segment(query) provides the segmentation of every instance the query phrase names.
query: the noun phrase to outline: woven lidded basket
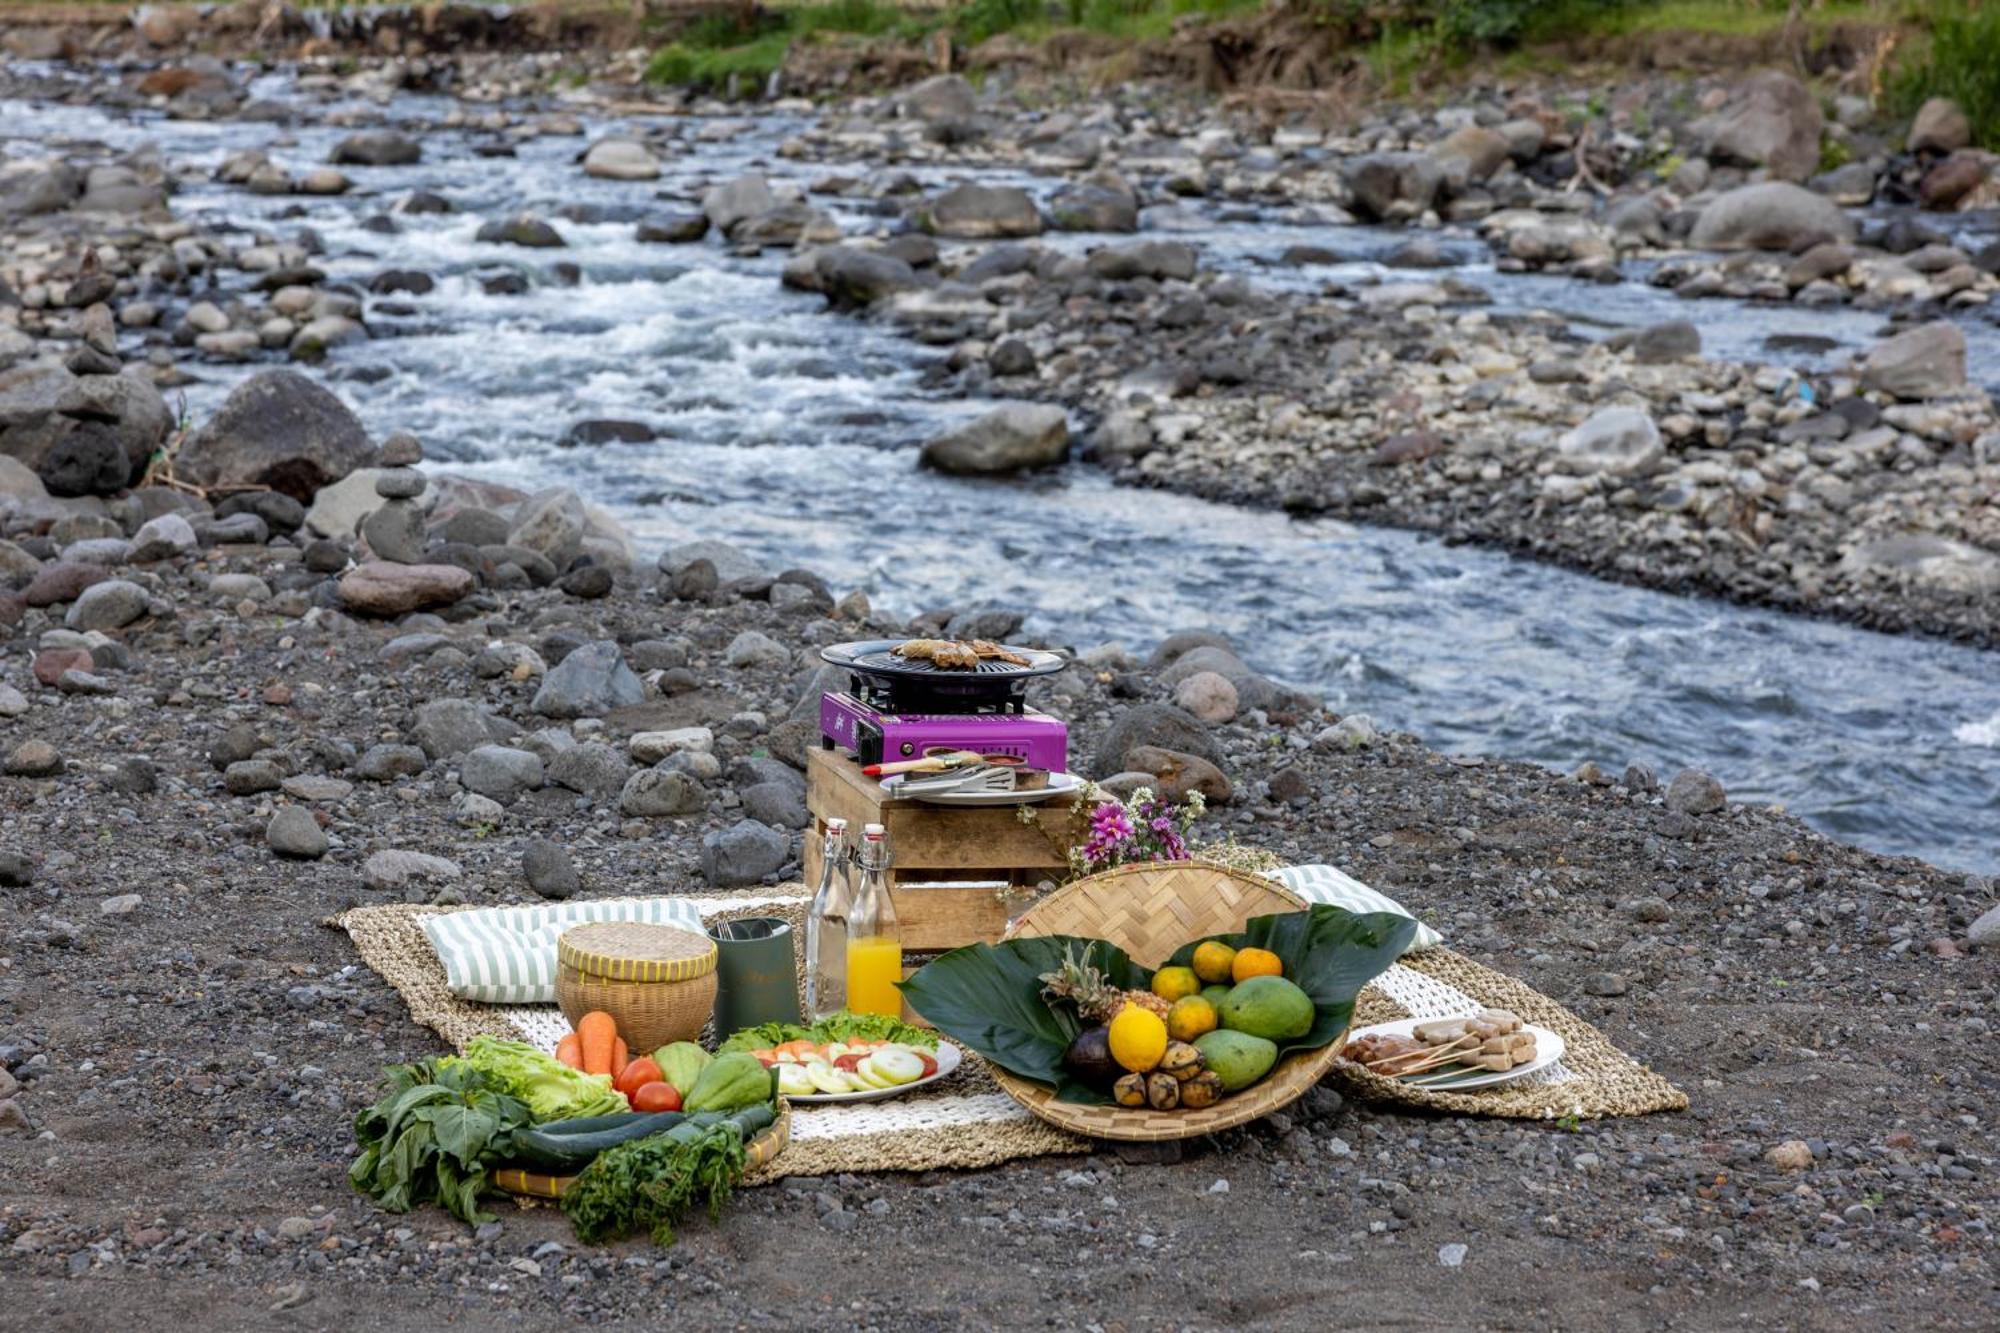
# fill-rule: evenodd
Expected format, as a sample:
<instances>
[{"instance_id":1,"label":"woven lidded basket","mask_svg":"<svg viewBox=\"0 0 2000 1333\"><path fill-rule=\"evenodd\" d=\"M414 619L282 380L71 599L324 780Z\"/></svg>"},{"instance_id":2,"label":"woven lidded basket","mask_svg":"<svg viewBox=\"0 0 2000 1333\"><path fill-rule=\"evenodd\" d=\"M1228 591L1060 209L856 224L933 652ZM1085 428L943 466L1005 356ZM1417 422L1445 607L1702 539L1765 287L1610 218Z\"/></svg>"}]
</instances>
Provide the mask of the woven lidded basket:
<instances>
[{"instance_id":1,"label":"woven lidded basket","mask_svg":"<svg viewBox=\"0 0 2000 1333\"><path fill-rule=\"evenodd\" d=\"M1209 861L1131 864L1069 883L1040 901L1014 922L1005 938L1064 935L1107 940L1146 967L1157 968L1181 946L1199 938L1241 930L1252 917L1303 910L1307 904L1280 885ZM1018 1077L995 1065L990 1071L1003 1090L1040 1118L1081 1135L1121 1141L1158 1141L1194 1137L1249 1122L1293 1102L1321 1080L1334 1063L1343 1040L1339 1037L1321 1049L1287 1055L1261 1082L1199 1110L1160 1111L1058 1101L1048 1086Z\"/></svg>"},{"instance_id":2,"label":"woven lidded basket","mask_svg":"<svg viewBox=\"0 0 2000 1333\"><path fill-rule=\"evenodd\" d=\"M635 1055L672 1042L697 1039L712 1013L717 989L717 947L706 935L659 924L636 922L593 922L572 927L559 937L556 994L560 1009L573 1026L588 1012L601 1010L613 1016L618 1032Z\"/></svg>"}]
</instances>

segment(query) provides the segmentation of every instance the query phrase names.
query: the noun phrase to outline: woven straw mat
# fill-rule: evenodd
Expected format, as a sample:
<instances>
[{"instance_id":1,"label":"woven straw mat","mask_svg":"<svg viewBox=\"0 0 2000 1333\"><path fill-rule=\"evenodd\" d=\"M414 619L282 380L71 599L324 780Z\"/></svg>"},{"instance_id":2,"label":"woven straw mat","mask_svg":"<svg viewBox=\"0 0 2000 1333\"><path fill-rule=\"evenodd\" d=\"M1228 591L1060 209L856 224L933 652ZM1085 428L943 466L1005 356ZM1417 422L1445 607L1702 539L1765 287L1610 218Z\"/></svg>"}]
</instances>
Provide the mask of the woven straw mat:
<instances>
[{"instance_id":1,"label":"woven straw mat","mask_svg":"<svg viewBox=\"0 0 2000 1333\"><path fill-rule=\"evenodd\" d=\"M1603 1035L1545 995L1447 949L1406 956L1360 995L1354 1020L1356 1027L1406 1017L1450 1017L1482 1007L1503 1007L1561 1034L1569 1047L1561 1063L1520 1082L1473 1093L1411 1088L1340 1061L1331 1076L1360 1097L1452 1113L1542 1119L1570 1116L1585 1119L1686 1109L1686 1094L1614 1047ZM1041 1122L998 1089L978 1055L969 1052L957 1073L906 1097L842 1106L794 1106L790 1146L751 1180L758 1184L782 1177L877 1171L988 1167L1015 1159L1090 1152L1093 1142ZM347 932L364 962L402 995L414 1020L461 1050L479 1035L527 1040L549 1051L568 1028L555 1006L495 1006L467 1002L450 993L442 967L417 922L432 912L470 909L388 904L353 909L326 923ZM762 914L783 917L802 931L806 896L717 896L695 899L709 922Z\"/></svg>"}]
</instances>

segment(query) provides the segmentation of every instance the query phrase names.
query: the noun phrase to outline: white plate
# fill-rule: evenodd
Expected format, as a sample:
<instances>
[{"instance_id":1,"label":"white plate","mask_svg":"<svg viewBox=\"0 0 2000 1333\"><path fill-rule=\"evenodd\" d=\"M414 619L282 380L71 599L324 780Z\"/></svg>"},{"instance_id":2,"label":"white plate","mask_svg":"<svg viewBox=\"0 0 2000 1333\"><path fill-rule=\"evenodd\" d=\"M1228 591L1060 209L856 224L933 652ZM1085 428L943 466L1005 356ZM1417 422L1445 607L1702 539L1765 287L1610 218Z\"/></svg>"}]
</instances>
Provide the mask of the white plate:
<instances>
[{"instance_id":1,"label":"white plate","mask_svg":"<svg viewBox=\"0 0 2000 1333\"><path fill-rule=\"evenodd\" d=\"M936 1073L912 1082L892 1087L839 1094L786 1095L787 1100L796 1104L839 1104L864 1102L896 1096L925 1086L947 1076L959 1067L962 1057L960 1050L948 1041L940 1040L938 1048L932 1054L938 1065Z\"/></svg>"},{"instance_id":2,"label":"white plate","mask_svg":"<svg viewBox=\"0 0 2000 1333\"><path fill-rule=\"evenodd\" d=\"M1083 786L1083 779L1073 774L1051 772L1047 786L1040 788L977 792L942 792L910 798L926 803L942 805L973 807L989 807L1028 804L1054 797L1073 794ZM893 799L899 796L897 789L906 775L898 774L880 780L885 795Z\"/></svg>"},{"instance_id":3,"label":"white plate","mask_svg":"<svg viewBox=\"0 0 2000 1333\"><path fill-rule=\"evenodd\" d=\"M1485 1071L1456 1078L1444 1078L1448 1065L1414 1076L1420 1079L1430 1075L1437 1075L1440 1081L1420 1084L1424 1089L1456 1092L1483 1088L1511 1082L1548 1068L1561 1060L1567 1045L1559 1034L1538 1025L1524 1023L1522 1028L1535 1036L1537 1055L1534 1060L1504 1072ZM1351 1042L1363 1036L1381 1034L1409 1037L1419 1024L1438 1020L1434 1018L1411 1018L1359 1028L1350 1032L1345 1040Z\"/></svg>"}]
</instances>

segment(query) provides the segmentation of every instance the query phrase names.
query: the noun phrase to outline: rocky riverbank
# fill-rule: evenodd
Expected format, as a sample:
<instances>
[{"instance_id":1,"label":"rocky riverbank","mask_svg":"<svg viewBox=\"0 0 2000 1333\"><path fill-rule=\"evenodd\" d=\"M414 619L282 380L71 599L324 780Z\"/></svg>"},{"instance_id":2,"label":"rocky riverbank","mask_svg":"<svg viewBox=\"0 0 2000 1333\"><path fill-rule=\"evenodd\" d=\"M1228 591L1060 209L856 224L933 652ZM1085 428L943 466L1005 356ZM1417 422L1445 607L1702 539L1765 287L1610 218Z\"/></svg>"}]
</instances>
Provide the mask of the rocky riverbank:
<instances>
[{"instance_id":1,"label":"rocky riverbank","mask_svg":"<svg viewBox=\"0 0 2000 1333\"><path fill-rule=\"evenodd\" d=\"M120 565L86 589L77 562L18 542L43 587L7 642L4 920L0 1260L14 1314L89 1304L96 1316L199 1309L217 1327L248 1327L296 1307L312 1322L637 1318L668 1303L683 1316L785 1326L838 1315L884 1328L991 1325L1038 1311L1068 1323L1316 1326L1327 1281L1343 1281L1380 1316L1502 1323L1523 1308L1552 1323L1616 1327L1753 1303L1806 1327L1888 1313L1880 1280L1894 1266L1897 1311L1939 1328L1991 1322L1991 1126L1992 886L1827 842L1782 815L1727 803L1712 778L1628 770L1615 753L1570 779L1525 765L1445 759L1411 738L1293 704L1207 634L1173 635L1148 658L1089 644L1042 700L1074 723L1077 754L1101 774L1151 761L1221 797L1209 829L1291 859L1336 861L1420 909L1456 946L1559 997L1690 1090L1689 1114L1573 1126L1421 1121L1317 1093L1298 1109L1173 1160L1040 1161L973 1175L797 1181L753 1193L667 1254L577 1248L557 1214L511 1211L475 1236L438 1215L379 1216L345 1190L349 1116L371 1096L378 1065L435 1050L390 991L319 924L346 905L381 901L508 902L649 888L704 892L796 874L813 645L867 631L926 633L954 613L895 622L802 571L766 571L724 547L683 550L605 590L574 558L556 587L461 565L348 564L354 541L291 530L281 497L256 500L261 542L173 496L143 491L127 520L159 504ZM832 1270L858 1240L884 1265L955 1274L950 1282L825 1293L799 1272ZM1157 1271L1136 1287L1118 1276L1133 1262ZM469 502L442 523L488 523Z\"/></svg>"}]
</instances>

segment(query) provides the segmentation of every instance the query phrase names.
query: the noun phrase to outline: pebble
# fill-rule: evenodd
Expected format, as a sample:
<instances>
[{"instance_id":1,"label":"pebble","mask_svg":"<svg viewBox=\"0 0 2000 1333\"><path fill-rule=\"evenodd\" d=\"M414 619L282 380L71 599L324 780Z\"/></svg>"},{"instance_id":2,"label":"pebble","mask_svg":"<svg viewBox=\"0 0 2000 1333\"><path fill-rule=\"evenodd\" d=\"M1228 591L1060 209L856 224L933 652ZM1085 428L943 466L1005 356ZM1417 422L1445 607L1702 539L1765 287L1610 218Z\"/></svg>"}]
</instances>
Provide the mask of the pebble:
<instances>
[{"instance_id":1,"label":"pebble","mask_svg":"<svg viewBox=\"0 0 2000 1333\"><path fill-rule=\"evenodd\" d=\"M580 877L567 852L558 844L546 839L534 839L529 842L523 851L523 870L530 888L543 899L564 900L574 896L582 887Z\"/></svg>"},{"instance_id":2,"label":"pebble","mask_svg":"<svg viewBox=\"0 0 2000 1333\"><path fill-rule=\"evenodd\" d=\"M128 915L139 907L143 900L141 894L129 893L105 898L99 904L100 915L107 917L116 917Z\"/></svg>"},{"instance_id":3,"label":"pebble","mask_svg":"<svg viewBox=\"0 0 2000 1333\"><path fill-rule=\"evenodd\" d=\"M1440 1246L1437 1252L1438 1263L1447 1268L1458 1268L1462 1266L1469 1252L1469 1247L1463 1243L1453 1242Z\"/></svg>"},{"instance_id":4,"label":"pebble","mask_svg":"<svg viewBox=\"0 0 2000 1333\"><path fill-rule=\"evenodd\" d=\"M1584 990L1590 995L1604 997L1615 997L1625 995L1630 989L1630 984L1624 976L1611 972L1602 972L1589 975L1583 983Z\"/></svg>"},{"instance_id":5,"label":"pebble","mask_svg":"<svg viewBox=\"0 0 2000 1333\"><path fill-rule=\"evenodd\" d=\"M5 773L10 776L41 777L55 776L63 771L65 761L55 747L39 739L29 739L17 745L9 755L5 764Z\"/></svg>"},{"instance_id":6,"label":"pebble","mask_svg":"<svg viewBox=\"0 0 2000 1333\"><path fill-rule=\"evenodd\" d=\"M1723 786L1715 777L1701 770L1683 768L1672 780L1666 793L1666 803L1669 810L1687 816L1702 816L1722 810L1727 802Z\"/></svg>"}]
</instances>

